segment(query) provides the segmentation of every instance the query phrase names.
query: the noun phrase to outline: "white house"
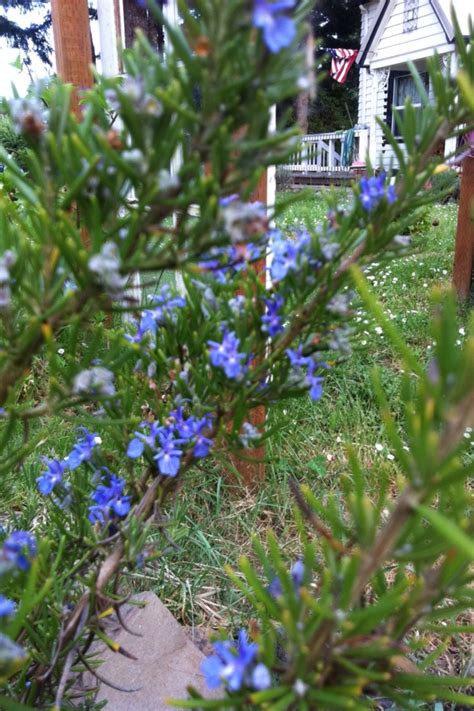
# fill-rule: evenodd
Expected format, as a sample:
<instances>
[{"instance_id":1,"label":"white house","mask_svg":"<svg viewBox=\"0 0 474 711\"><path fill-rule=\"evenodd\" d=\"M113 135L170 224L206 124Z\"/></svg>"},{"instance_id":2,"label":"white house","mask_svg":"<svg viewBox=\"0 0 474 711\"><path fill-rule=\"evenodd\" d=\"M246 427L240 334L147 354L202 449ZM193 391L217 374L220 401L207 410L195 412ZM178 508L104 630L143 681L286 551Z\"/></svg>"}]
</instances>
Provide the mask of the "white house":
<instances>
[{"instance_id":1,"label":"white house","mask_svg":"<svg viewBox=\"0 0 474 711\"><path fill-rule=\"evenodd\" d=\"M409 96L415 107L420 101L420 97L409 71L407 62L412 61L419 71L429 93L430 89L428 76L425 72L427 59L436 52L439 56L440 72L454 72L456 65L453 24L451 18L451 0L367 0L361 4L361 45L357 61L360 71L358 124L368 129L368 152L373 165L389 164L393 157L390 147L385 144L381 128L377 125L376 116L380 117L388 123L393 132L397 135L396 113L403 111L405 100ZM468 34L468 15L473 9L470 0L452 0L463 34ZM446 146L446 153L454 148L452 142Z\"/></svg>"},{"instance_id":2,"label":"white house","mask_svg":"<svg viewBox=\"0 0 474 711\"><path fill-rule=\"evenodd\" d=\"M397 134L396 113L402 111L407 96L415 106L421 100L406 62L413 62L424 79L429 96L430 89L428 76L425 71L427 58L438 53L441 72L456 72L454 32L451 16L451 0L361 0L361 44L357 60L351 71L359 70L359 98L358 121L353 131L338 131L335 125L333 132L303 136L301 150L294 154L285 168L293 174L296 182L341 180L352 177L351 166L362 170L368 154L373 167L397 165L392 150L384 140L383 133L376 119L381 118L389 124L393 132ZM468 36L469 14L474 14L473 0L452 0L463 34ZM457 139L447 139L444 149L447 155L455 150ZM348 159L348 145L353 146L352 159Z\"/></svg>"}]
</instances>

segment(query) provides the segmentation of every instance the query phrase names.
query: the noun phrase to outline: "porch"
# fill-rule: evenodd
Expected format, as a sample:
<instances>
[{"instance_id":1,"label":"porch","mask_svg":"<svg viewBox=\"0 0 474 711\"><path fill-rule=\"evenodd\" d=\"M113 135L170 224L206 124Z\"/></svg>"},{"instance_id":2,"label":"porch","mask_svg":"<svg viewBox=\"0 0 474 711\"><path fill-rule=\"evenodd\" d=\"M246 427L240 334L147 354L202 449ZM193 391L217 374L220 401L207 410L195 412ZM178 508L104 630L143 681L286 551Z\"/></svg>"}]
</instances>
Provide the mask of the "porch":
<instances>
[{"instance_id":1,"label":"porch","mask_svg":"<svg viewBox=\"0 0 474 711\"><path fill-rule=\"evenodd\" d=\"M288 163L280 167L281 172L288 176L294 185L311 185L340 184L352 179L359 163L365 162L369 144L369 132L367 128L356 128L343 131L337 131L306 135L301 138L300 147L295 153L291 155Z\"/></svg>"}]
</instances>

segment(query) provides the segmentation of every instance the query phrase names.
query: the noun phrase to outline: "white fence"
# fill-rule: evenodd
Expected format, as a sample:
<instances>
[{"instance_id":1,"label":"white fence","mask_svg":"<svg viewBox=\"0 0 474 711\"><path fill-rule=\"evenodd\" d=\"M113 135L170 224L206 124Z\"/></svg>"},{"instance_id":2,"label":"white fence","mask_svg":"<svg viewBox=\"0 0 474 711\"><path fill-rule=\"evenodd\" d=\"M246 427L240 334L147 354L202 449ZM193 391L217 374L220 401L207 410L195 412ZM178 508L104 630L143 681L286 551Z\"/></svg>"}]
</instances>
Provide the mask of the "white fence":
<instances>
[{"instance_id":1,"label":"white fence","mask_svg":"<svg viewBox=\"0 0 474 711\"><path fill-rule=\"evenodd\" d=\"M300 149L291 156L289 163L281 167L292 172L343 172L348 171L352 162L358 160L364 160L368 149L368 129L354 129L352 133L345 131L338 131L302 136Z\"/></svg>"}]
</instances>

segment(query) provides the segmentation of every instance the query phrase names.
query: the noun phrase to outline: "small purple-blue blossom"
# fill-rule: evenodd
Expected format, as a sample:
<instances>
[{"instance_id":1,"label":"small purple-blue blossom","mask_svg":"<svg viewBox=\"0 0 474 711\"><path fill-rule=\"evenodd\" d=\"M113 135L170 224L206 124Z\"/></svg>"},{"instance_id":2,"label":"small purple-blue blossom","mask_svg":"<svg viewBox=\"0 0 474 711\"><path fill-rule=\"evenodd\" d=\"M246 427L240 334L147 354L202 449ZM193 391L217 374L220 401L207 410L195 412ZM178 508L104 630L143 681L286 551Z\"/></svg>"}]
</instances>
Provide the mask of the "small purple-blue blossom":
<instances>
[{"instance_id":1,"label":"small purple-blue blossom","mask_svg":"<svg viewBox=\"0 0 474 711\"><path fill-rule=\"evenodd\" d=\"M310 398L314 401L321 399L323 392L323 384L324 380L322 376L314 373L319 368L323 368L328 367L324 364L315 362L311 356L302 356L302 346L300 345L297 350L287 349L286 353L290 361L294 374L300 378L304 375L303 369L306 368L305 382L309 388L309 392Z\"/></svg>"},{"instance_id":2,"label":"small purple-blue blossom","mask_svg":"<svg viewBox=\"0 0 474 711\"><path fill-rule=\"evenodd\" d=\"M158 453L153 457L157 463L158 468L161 474L165 476L175 477L179 470L183 451L179 447L185 444L185 440L181 439L175 438L171 428L163 429L158 433L159 443Z\"/></svg>"},{"instance_id":3,"label":"small purple-blue blossom","mask_svg":"<svg viewBox=\"0 0 474 711\"><path fill-rule=\"evenodd\" d=\"M270 244L272 259L270 270L270 274L273 281L280 281L286 278L290 272L299 272L304 266L308 265L316 269L319 265L318 261L311 255L311 238L309 234L306 230L300 230L291 238L284 237L279 230L273 230L270 235Z\"/></svg>"},{"instance_id":4,"label":"small purple-blue blossom","mask_svg":"<svg viewBox=\"0 0 474 711\"><path fill-rule=\"evenodd\" d=\"M91 433L85 428L79 428L83 435L75 445L69 454L65 459L68 468L71 470L78 468L82 463L91 460L95 447L100 444L102 440L97 433Z\"/></svg>"},{"instance_id":5,"label":"small purple-blue blossom","mask_svg":"<svg viewBox=\"0 0 474 711\"><path fill-rule=\"evenodd\" d=\"M292 566L290 570L290 574L295 594L299 594L301 587L303 586L305 574L305 567L302 560L297 560ZM277 598L283 594L283 587L279 577L275 576L267 587L267 591L272 597Z\"/></svg>"},{"instance_id":6,"label":"small purple-blue blossom","mask_svg":"<svg viewBox=\"0 0 474 711\"><path fill-rule=\"evenodd\" d=\"M213 643L216 654L205 659L201 666L201 670L205 677L208 688L217 688L223 684L232 692L240 691L243 687L249 687L258 690L264 690L271 685L270 673L263 663L255 664L258 647L257 643L249 642L245 630L240 630L237 645L229 640Z\"/></svg>"},{"instance_id":7,"label":"small purple-blue blossom","mask_svg":"<svg viewBox=\"0 0 474 711\"><path fill-rule=\"evenodd\" d=\"M16 607L14 602L4 596L5 595L0 594L0 619L2 618L11 617L15 612Z\"/></svg>"},{"instance_id":8,"label":"small purple-blue blossom","mask_svg":"<svg viewBox=\"0 0 474 711\"><path fill-rule=\"evenodd\" d=\"M383 171L379 176L365 177L360 180L360 201L364 210L370 213L375 210L382 200L386 199L387 203L392 204L396 199L395 189L393 185L385 186L386 175Z\"/></svg>"},{"instance_id":9,"label":"small purple-blue blossom","mask_svg":"<svg viewBox=\"0 0 474 711\"><path fill-rule=\"evenodd\" d=\"M282 49L291 45L296 36L296 27L292 19L284 14L284 11L291 9L295 6L295 0L277 0L273 2L270 0L254 0L254 6L252 22L254 26L262 30L265 44L271 53L277 53Z\"/></svg>"},{"instance_id":10,"label":"small purple-blue blossom","mask_svg":"<svg viewBox=\"0 0 474 711\"><path fill-rule=\"evenodd\" d=\"M154 337L159 326L162 326L168 322L176 323L176 309L186 307L186 300L182 297L172 292L169 285L165 285L152 299L154 307L143 311L136 334L125 336L129 341L139 343L143 340L144 336L149 333Z\"/></svg>"},{"instance_id":11,"label":"small purple-blue blossom","mask_svg":"<svg viewBox=\"0 0 474 711\"><path fill-rule=\"evenodd\" d=\"M13 531L3 543L3 547L0 551L0 561L4 561L8 563L22 571L28 571L31 565L31 560L37 555L37 546L35 537L27 531Z\"/></svg>"},{"instance_id":12,"label":"small purple-blue blossom","mask_svg":"<svg viewBox=\"0 0 474 711\"><path fill-rule=\"evenodd\" d=\"M280 295L274 295L272 298L263 300L267 308L266 312L262 317L262 330L266 333L268 333L270 337L274 337L283 331L282 319L279 313L284 304L284 298Z\"/></svg>"},{"instance_id":13,"label":"small purple-blue blossom","mask_svg":"<svg viewBox=\"0 0 474 711\"><path fill-rule=\"evenodd\" d=\"M238 379L246 372L247 368L246 364L248 357L245 353L239 352L240 340L234 332L226 332L221 343L214 341L207 341L210 348L210 358L212 366L222 368L226 376L230 379Z\"/></svg>"},{"instance_id":14,"label":"small purple-blue blossom","mask_svg":"<svg viewBox=\"0 0 474 711\"><path fill-rule=\"evenodd\" d=\"M161 427L155 422L143 422L141 426L147 430L147 433L139 432L135 432L135 438L130 441L127 451L127 456L132 459L136 459L142 455L147 445L151 450L155 448L157 438Z\"/></svg>"},{"instance_id":15,"label":"small purple-blue blossom","mask_svg":"<svg viewBox=\"0 0 474 711\"><path fill-rule=\"evenodd\" d=\"M98 522L102 524L114 517L123 518L129 513L131 505L130 502L130 497L123 494L125 483L123 479L119 478L114 475L110 475L108 484L100 484L93 493L91 497L94 502L89 508L89 513L88 518L91 523Z\"/></svg>"},{"instance_id":16,"label":"small purple-blue blossom","mask_svg":"<svg viewBox=\"0 0 474 711\"><path fill-rule=\"evenodd\" d=\"M68 466L67 462L63 460L62 461L54 459L43 458L46 468L36 480L37 482L38 488L41 494L46 496L52 493L56 486L62 483L63 475Z\"/></svg>"}]
</instances>

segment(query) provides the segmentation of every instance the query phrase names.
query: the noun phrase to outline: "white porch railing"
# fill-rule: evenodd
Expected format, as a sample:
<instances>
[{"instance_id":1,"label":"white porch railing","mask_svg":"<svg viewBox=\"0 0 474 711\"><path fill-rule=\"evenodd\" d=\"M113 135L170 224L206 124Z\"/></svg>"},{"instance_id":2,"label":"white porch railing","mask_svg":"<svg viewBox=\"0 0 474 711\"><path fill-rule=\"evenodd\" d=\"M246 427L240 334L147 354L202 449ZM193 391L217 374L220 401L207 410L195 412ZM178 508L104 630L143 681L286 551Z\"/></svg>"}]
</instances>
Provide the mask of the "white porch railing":
<instances>
[{"instance_id":1,"label":"white porch railing","mask_svg":"<svg viewBox=\"0 0 474 711\"><path fill-rule=\"evenodd\" d=\"M289 163L281 167L287 170L294 172L344 172L349 170L351 163L357 160L364 160L368 149L368 129L362 128L353 130L353 150L348 150L351 137L348 131L340 131L306 135L301 138L301 148L290 157Z\"/></svg>"}]
</instances>

